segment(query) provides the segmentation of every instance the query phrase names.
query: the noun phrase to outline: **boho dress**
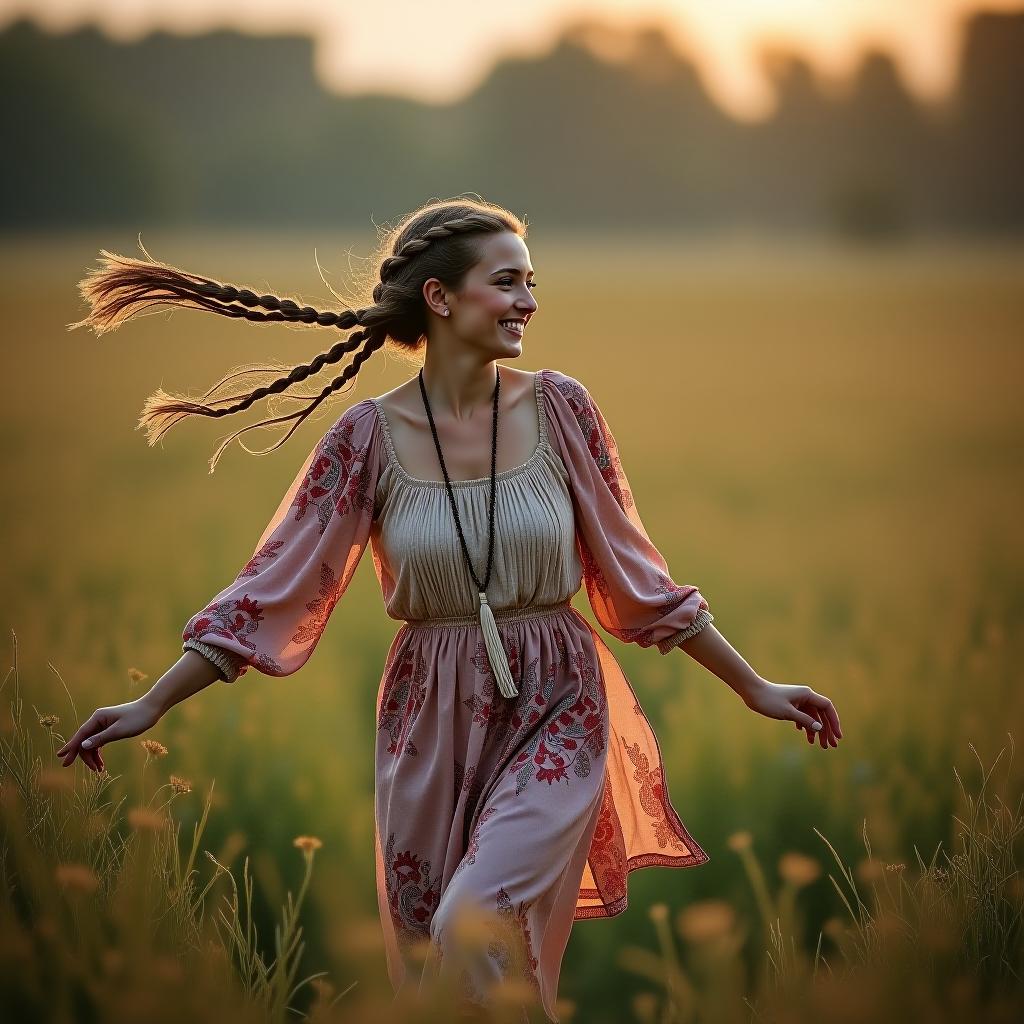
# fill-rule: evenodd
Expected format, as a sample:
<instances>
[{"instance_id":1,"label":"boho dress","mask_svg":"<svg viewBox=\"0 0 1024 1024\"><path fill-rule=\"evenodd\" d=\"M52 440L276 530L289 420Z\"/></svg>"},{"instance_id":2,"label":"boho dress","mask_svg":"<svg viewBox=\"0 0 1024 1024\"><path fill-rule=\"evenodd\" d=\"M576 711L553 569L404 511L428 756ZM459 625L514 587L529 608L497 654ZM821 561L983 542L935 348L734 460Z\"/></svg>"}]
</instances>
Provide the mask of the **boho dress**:
<instances>
[{"instance_id":1,"label":"boho dress","mask_svg":"<svg viewBox=\"0 0 1024 1024\"><path fill-rule=\"evenodd\" d=\"M493 570L488 595L519 695L504 698L491 671L478 616L479 599L463 557L444 481L417 480L400 465L380 400L367 398L345 411L311 452L237 579L187 622L182 641L217 664L228 683L251 667L270 676L288 676L307 662L369 543L387 614L403 622L390 645L377 695L375 761L376 879L390 979L396 992L411 975L413 946L426 942L443 970L452 916L463 903L489 910L498 926L485 954L459 978L468 998L485 1003L489 985L510 978L526 982L552 1022L561 962L574 919L615 916L627 908L627 873L648 865L691 867L710 859L690 835L670 802L659 744L627 677L600 636L569 602L584 584L597 621L611 636L667 654L714 619L697 586L676 584L638 516L612 432L588 390L576 379L551 368L534 374L540 443L525 464L497 474ZM486 565L490 477L451 482L474 568Z\"/></svg>"}]
</instances>

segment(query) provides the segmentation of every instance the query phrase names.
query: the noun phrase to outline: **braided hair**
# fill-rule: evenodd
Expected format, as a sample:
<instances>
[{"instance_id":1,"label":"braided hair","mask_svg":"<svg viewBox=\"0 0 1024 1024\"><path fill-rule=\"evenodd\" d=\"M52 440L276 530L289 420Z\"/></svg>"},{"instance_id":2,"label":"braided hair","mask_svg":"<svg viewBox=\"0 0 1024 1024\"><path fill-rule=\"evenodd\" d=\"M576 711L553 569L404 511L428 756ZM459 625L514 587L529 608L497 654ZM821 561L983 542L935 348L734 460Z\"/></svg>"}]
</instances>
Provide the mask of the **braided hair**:
<instances>
[{"instance_id":1,"label":"braided hair","mask_svg":"<svg viewBox=\"0 0 1024 1024\"><path fill-rule=\"evenodd\" d=\"M353 358L340 374L312 395L283 395L287 399L305 403L305 408L285 416L273 417L244 427L223 441L209 461L211 474L228 444L245 431L295 419L287 433L267 450L248 453L265 456L285 442L316 407L358 374L361 364L383 346L421 362L427 339L427 308L421 288L428 279L436 278L456 292L481 256L480 237L509 230L525 239L527 224L505 208L477 199L431 200L405 216L392 230L383 232L374 258L379 278L372 290L372 303L364 307L323 311L269 294L260 294L154 261L133 259L101 250L104 266L92 270L77 286L92 310L83 320L67 325L69 330L89 325L99 337L153 304L197 308L256 323L288 322L353 331L307 363L298 364L285 374L283 366L249 367L223 377L197 401L158 390L147 398L136 429L145 429L151 447L175 424L190 414L218 418L245 411L264 397L277 396L354 352ZM249 374L277 375L273 382L215 400L211 397L232 379Z\"/></svg>"}]
</instances>

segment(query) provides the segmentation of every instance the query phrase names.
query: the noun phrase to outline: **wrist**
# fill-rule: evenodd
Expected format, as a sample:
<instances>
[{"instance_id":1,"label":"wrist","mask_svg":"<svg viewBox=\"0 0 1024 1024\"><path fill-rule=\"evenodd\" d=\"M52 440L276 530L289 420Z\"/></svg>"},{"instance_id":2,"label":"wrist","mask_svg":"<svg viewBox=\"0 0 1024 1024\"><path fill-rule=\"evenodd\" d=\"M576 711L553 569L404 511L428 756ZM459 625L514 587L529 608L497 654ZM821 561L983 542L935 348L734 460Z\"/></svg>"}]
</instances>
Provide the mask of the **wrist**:
<instances>
[{"instance_id":1,"label":"wrist","mask_svg":"<svg viewBox=\"0 0 1024 1024\"><path fill-rule=\"evenodd\" d=\"M155 687L147 693L137 698L136 703L140 706L150 709L155 714L158 719L163 717L167 710L167 708L162 700L155 692Z\"/></svg>"},{"instance_id":2,"label":"wrist","mask_svg":"<svg viewBox=\"0 0 1024 1024\"><path fill-rule=\"evenodd\" d=\"M749 703L750 699L762 691L770 685L768 681L751 670L751 673L745 675L733 685L733 689L745 702Z\"/></svg>"}]
</instances>

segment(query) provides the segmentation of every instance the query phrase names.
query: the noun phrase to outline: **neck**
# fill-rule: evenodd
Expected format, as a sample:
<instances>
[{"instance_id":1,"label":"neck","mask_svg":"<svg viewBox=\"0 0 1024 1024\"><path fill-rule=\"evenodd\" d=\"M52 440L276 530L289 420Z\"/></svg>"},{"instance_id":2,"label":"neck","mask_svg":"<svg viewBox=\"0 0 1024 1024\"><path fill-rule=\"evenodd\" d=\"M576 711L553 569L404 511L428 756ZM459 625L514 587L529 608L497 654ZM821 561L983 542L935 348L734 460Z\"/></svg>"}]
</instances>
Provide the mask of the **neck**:
<instances>
[{"instance_id":1,"label":"neck","mask_svg":"<svg viewBox=\"0 0 1024 1024\"><path fill-rule=\"evenodd\" d=\"M469 420L484 410L489 416L493 408L493 396L499 364L494 360L488 360L482 363L468 355L462 358L431 359L428 349L422 372L424 386L433 413L441 412L457 420Z\"/></svg>"}]
</instances>

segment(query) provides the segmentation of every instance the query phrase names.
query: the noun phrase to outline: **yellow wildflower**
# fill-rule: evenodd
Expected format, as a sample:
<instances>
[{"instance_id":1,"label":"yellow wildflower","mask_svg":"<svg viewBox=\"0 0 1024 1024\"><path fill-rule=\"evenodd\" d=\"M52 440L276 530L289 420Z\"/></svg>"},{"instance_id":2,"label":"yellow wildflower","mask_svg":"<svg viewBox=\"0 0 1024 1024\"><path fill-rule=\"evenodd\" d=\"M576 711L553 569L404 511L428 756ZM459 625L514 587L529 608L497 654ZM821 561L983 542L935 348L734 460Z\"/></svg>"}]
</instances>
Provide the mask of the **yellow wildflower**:
<instances>
[{"instance_id":1,"label":"yellow wildflower","mask_svg":"<svg viewBox=\"0 0 1024 1024\"><path fill-rule=\"evenodd\" d=\"M817 861L798 852L791 851L782 855L779 862L779 874L786 881L797 887L805 886L816 880L821 875L821 870Z\"/></svg>"},{"instance_id":2,"label":"yellow wildflower","mask_svg":"<svg viewBox=\"0 0 1024 1024\"><path fill-rule=\"evenodd\" d=\"M85 893L93 893L99 885L99 879L93 870L86 865L78 863L61 863L55 867L55 877L59 886L66 891Z\"/></svg>"},{"instance_id":3,"label":"yellow wildflower","mask_svg":"<svg viewBox=\"0 0 1024 1024\"><path fill-rule=\"evenodd\" d=\"M138 830L151 830L155 831L165 826L167 819L161 814L147 807L139 806L129 810L128 815L129 825Z\"/></svg>"}]
</instances>

